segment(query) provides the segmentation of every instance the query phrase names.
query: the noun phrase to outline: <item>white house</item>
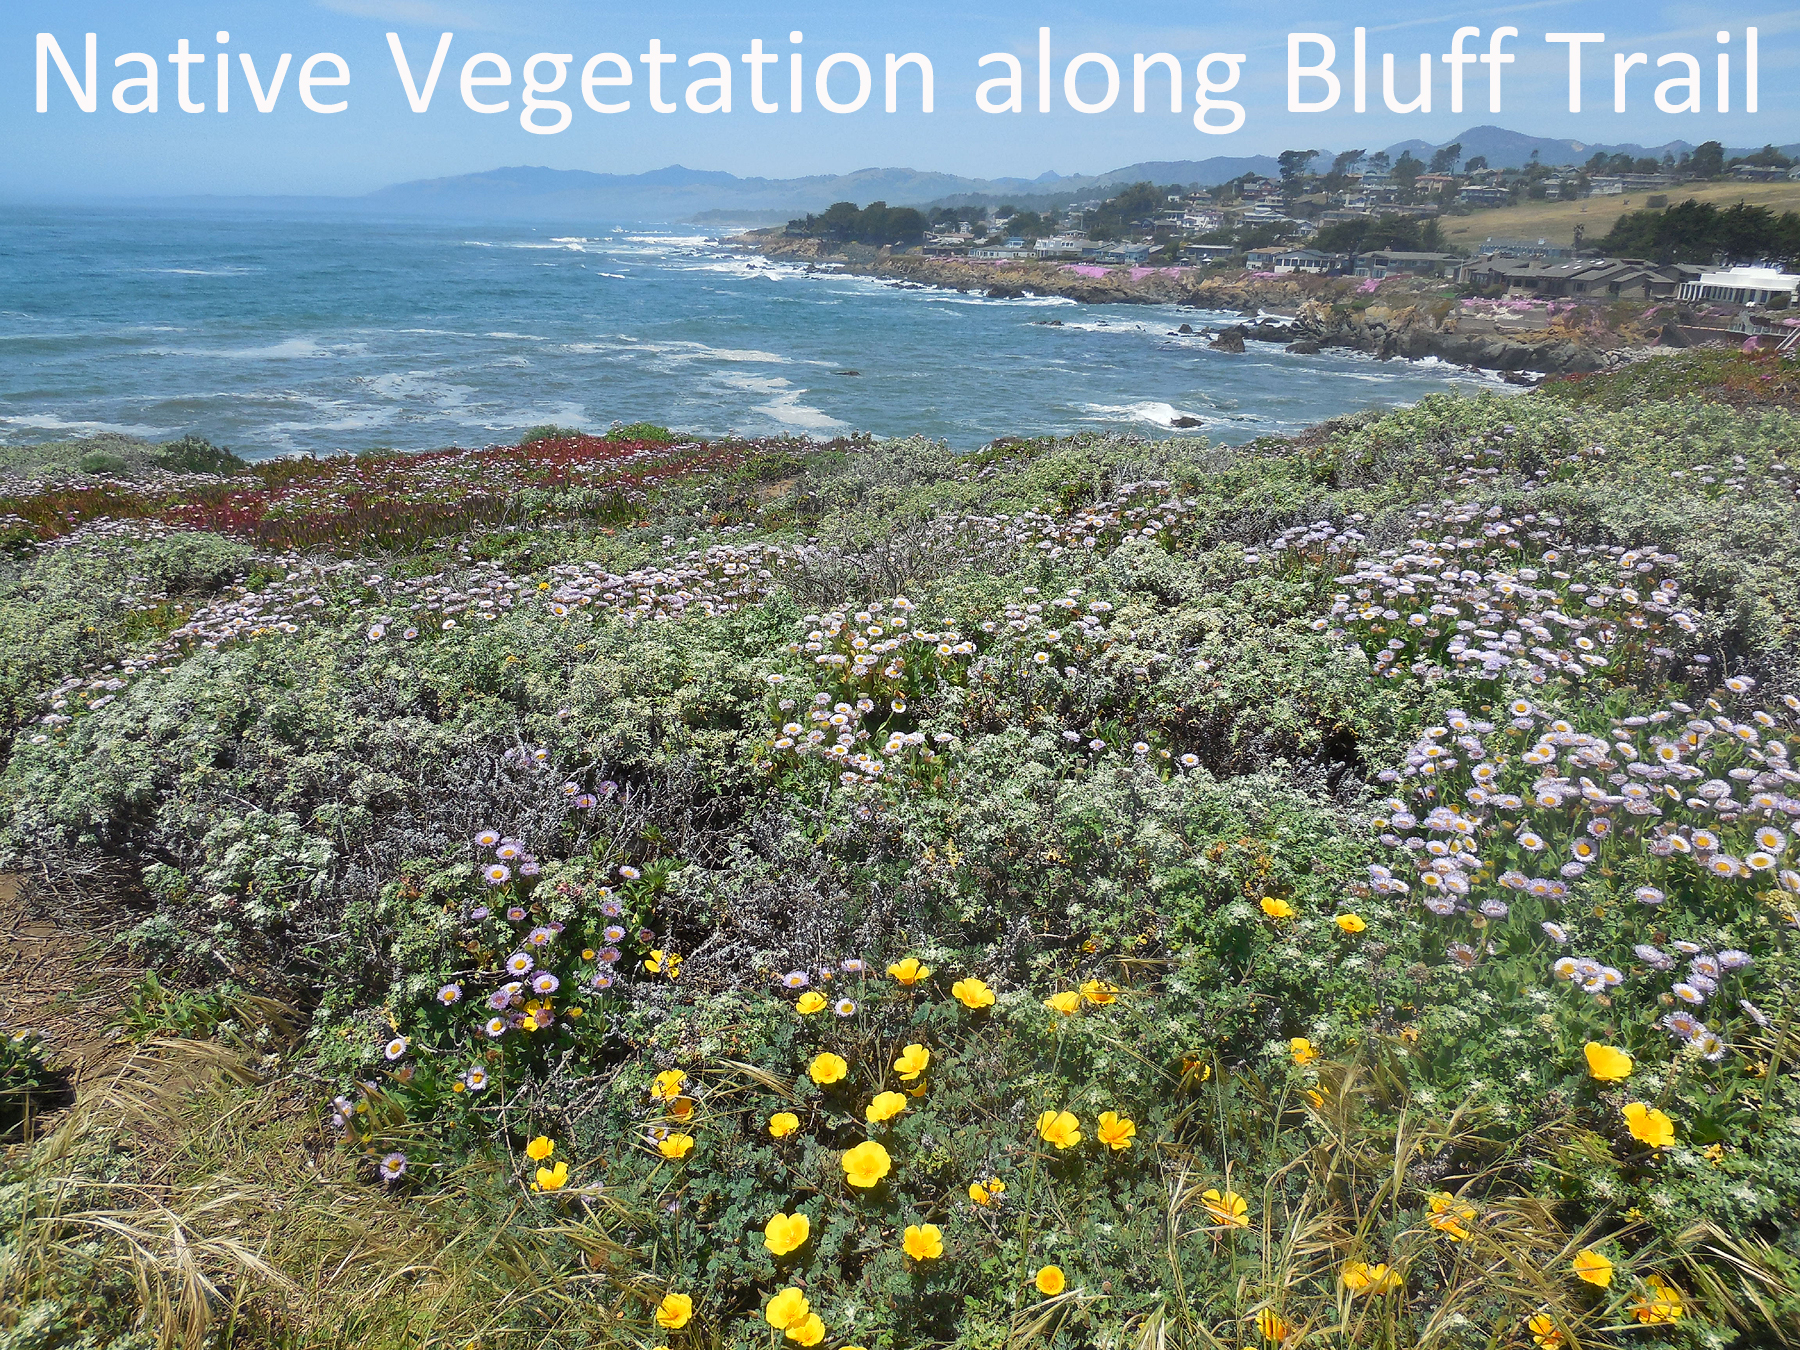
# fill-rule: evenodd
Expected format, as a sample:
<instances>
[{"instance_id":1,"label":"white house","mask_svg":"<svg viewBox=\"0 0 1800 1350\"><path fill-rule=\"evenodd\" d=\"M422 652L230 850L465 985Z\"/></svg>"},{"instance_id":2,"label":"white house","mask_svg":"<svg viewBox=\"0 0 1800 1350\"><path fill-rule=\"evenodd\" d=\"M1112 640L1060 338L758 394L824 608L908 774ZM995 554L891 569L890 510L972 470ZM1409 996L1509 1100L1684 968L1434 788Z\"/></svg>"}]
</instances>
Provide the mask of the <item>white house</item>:
<instances>
[{"instance_id":1,"label":"white house","mask_svg":"<svg viewBox=\"0 0 1800 1350\"><path fill-rule=\"evenodd\" d=\"M1765 305L1780 296L1791 306L1800 287L1800 275L1785 273L1774 267L1741 265L1722 269L1703 271L1697 280L1685 283L1679 288L1678 299L1693 301L1718 301L1732 303Z\"/></svg>"}]
</instances>

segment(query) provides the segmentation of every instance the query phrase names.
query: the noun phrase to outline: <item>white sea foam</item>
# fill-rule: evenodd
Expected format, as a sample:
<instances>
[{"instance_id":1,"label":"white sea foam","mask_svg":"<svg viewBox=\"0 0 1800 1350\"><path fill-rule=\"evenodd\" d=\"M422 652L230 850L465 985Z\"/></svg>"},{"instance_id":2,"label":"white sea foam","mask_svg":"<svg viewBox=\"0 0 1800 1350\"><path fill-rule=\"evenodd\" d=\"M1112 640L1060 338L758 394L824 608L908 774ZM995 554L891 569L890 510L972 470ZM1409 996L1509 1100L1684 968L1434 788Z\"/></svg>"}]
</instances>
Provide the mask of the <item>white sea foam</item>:
<instances>
[{"instance_id":1,"label":"white sea foam","mask_svg":"<svg viewBox=\"0 0 1800 1350\"><path fill-rule=\"evenodd\" d=\"M1077 405L1089 416L1082 420L1139 423L1146 423L1166 429L1175 429L1176 419L1184 417L1196 418L1205 427L1244 419L1184 411L1166 402L1146 401L1122 405L1088 404Z\"/></svg>"},{"instance_id":2,"label":"white sea foam","mask_svg":"<svg viewBox=\"0 0 1800 1350\"><path fill-rule=\"evenodd\" d=\"M116 423L96 420L67 420L51 414L30 414L18 416L0 416L0 426L18 428L22 430L42 430L77 433L85 435L111 433L147 437L154 437L168 434L167 429L141 424Z\"/></svg>"}]
</instances>

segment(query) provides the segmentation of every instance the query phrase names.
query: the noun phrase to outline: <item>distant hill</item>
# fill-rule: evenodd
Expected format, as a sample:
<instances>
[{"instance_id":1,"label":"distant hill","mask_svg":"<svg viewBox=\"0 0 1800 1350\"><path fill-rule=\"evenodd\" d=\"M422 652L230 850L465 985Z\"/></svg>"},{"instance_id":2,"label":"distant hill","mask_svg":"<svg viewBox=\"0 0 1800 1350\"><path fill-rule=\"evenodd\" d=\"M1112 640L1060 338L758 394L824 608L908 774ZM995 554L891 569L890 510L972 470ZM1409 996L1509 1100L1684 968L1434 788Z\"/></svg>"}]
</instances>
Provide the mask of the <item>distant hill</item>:
<instances>
[{"instance_id":1,"label":"distant hill","mask_svg":"<svg viewBox=\"0 0 1800 1350\"><path fill-rule=\"evenodd\" d=\"M519 166L393 185L352 200L366 209L478 214L485 217L606 220L697 220L709 223L770 223L847 200L863 205L873 201L920 207L1015 204L1039 209L1081 200L1131 182L1215 186L1249 173L1273 177L1280 172L1275 156L1252 155L1135 163L1097 174L983 178L891 167L791 178L739 177L728 172L672 166L643 173L624 174ZM1604 144L1531 136L1495 126L1475 126L1439 145L1420 140L1403 141L1386 148L1392 158L1407 150L1426 160L1443 144L1461 143L1463 160L1481 154L1495 168L1524 166L1534 150L1547 165L1584 163L1596 152L1656 157L1692 151L1691 143L1677 139L1660 145ZM1326 168L1334 151L1323 151L1313 167Z\"/></svg>"},{"instance_id":2,"label":"distant hill","mask_svg":"<svg viewBox=\"0 0 1800 1350\"><path fill-rule=\"evenodd\" d=\"M783 213L816 212L842 200L916 206L998 204L1005 200L1064 201L1117 184L1139 181L1215 185L1251 172L1274 175L1279 167L1271 156L1138 163L1097 175L980 179L902 168L869 168L842 175L816 175L791 179L741 178L726 172L689 169L678 165L631 175L520 166L392 185L358 199L370 208L464 211L503 217L597 217L605 219L748 219Z\"/></svg>"}]
</instances>

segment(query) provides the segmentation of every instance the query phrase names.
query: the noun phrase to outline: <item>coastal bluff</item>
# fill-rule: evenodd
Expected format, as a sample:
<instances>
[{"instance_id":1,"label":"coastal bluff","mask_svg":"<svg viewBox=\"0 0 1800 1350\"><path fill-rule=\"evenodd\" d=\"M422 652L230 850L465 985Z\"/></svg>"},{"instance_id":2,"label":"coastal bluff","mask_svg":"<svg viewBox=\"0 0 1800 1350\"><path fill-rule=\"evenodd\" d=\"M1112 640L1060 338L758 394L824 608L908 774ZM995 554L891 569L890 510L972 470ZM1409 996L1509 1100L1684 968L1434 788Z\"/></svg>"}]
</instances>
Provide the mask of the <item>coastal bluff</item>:
<instances>
[{"instance_id":1,"label":"coastal bluff","mask_svg":"<svg viewBox=\"0 0 1800 1350\"><path fill-rule=\"evenodd\" d=\"M1198 268L1092 267L1049 262L989 263L787 236L779 230L751 231L728 242L760 256L836 272L877 277L904 285L938 287L1000 298L1060 296L1085 304L1164 304L1243 314L1245 339L1294 346L1302 352L1344 347L1385 359L1438 359L1455 364L1505 372L1586 373L1610 367L1612 350L1645 346L1648 334L1578 325L1566 315L1511 315L1459 301L1440 282L1414 277L1392 277L1373 285L1359 278L1208 272Z\"/></svg>"}]
</instances>

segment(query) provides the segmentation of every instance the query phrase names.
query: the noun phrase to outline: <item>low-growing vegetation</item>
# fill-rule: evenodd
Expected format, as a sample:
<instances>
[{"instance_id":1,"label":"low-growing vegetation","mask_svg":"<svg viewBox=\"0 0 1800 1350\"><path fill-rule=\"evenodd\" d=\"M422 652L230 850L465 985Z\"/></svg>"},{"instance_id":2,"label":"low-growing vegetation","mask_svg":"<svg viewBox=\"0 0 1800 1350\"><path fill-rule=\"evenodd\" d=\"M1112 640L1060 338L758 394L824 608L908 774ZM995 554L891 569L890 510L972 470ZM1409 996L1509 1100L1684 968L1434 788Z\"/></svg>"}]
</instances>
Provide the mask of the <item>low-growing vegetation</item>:
<instances>
[{"instance_id":1,"label":"low-growing vegetation","mask_svg":"<svg viewBox=\"0 0 1800 1350\"><path fill-rule=\"evenodd\" d=\"M1441 396L1227 452L1197 440L1013 439L965 456L924 441L689 443L644 426L596 439L549 427L513 449L262 465L219 480L104 481L114 512L89 473L12 485L16 543L0 614L12 633L4 843L38 903L101 889L151 973L119 1001L126 1064L5 1164L0 1335L20 1345L1077 1347L1771 1345L1800 1341L1800 1081L1794 991L1800 894L1798 420L1780 407L1642 395L1705 382L1707 357L1679 356L1630 399L1596 379L1523 398ZM9 1102L44 1075L35 1041L0 1057Z\"/></svg>"}]
</instances>

